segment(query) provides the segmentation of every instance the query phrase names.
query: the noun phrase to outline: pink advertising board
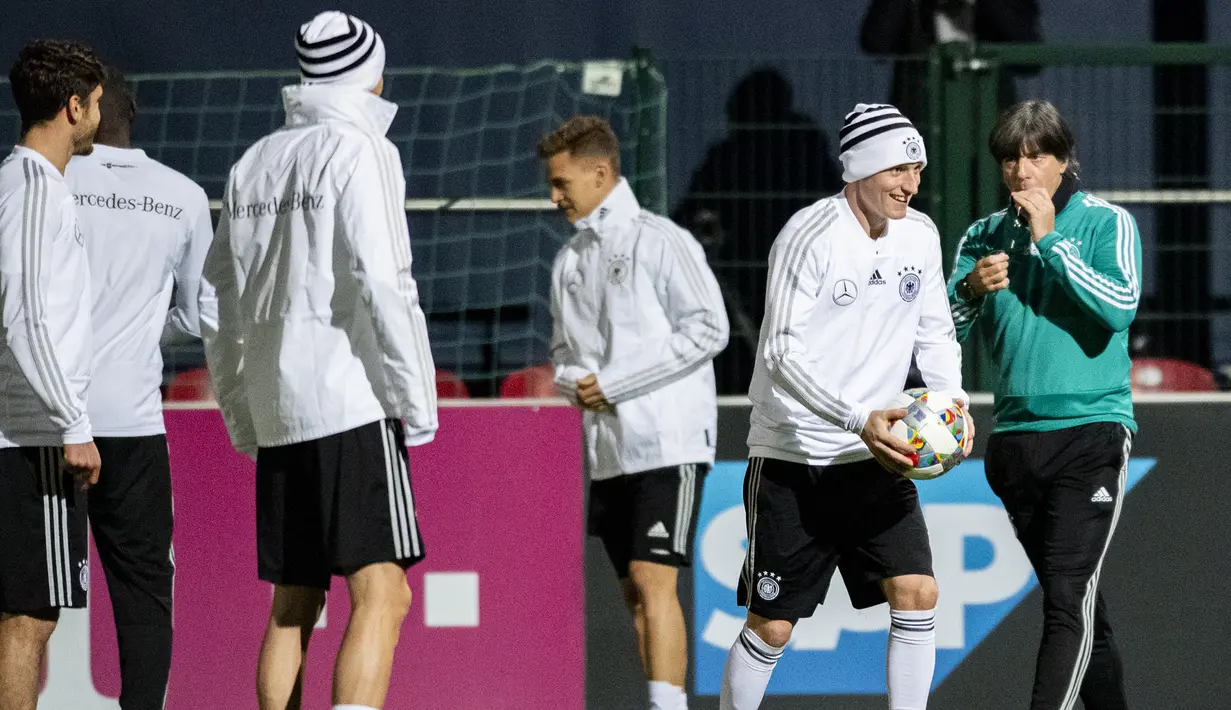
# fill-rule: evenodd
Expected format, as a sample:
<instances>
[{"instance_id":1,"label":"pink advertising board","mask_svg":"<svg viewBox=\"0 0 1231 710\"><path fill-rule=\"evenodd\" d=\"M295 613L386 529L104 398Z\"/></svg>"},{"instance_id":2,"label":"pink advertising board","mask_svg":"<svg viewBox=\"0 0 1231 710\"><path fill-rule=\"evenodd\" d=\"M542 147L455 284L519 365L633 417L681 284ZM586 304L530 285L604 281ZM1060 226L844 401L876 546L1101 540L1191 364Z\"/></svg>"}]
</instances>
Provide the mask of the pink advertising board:
<instances>
[{"instance_id":1,"label":"pink advertising board","mask_svg":"<svg viewBox=\"0 0 1231 710\"><path fill-rule=\"evenodd\" d=\"M427 557L408 572L415 600L402 632L386 708L580 709L584 707L583 541L581 464L577 412L563 407L466 407L441 408L439 436L432 444L410 450L411 473ZM254 681L258 649L268 611L271 587L256 578L254 464L231 449L217 410L178 410L166 412L175 499L175 644L167 707L171 710L256 708ZM41 708L83 710L118 709L119 664L102 566L92 557L90 611L66 614L52 641ZM329 709L332 660L340 642L349 609L344 581L336 578L310 648L304 708Z\"/></svg>"}]
</instances>

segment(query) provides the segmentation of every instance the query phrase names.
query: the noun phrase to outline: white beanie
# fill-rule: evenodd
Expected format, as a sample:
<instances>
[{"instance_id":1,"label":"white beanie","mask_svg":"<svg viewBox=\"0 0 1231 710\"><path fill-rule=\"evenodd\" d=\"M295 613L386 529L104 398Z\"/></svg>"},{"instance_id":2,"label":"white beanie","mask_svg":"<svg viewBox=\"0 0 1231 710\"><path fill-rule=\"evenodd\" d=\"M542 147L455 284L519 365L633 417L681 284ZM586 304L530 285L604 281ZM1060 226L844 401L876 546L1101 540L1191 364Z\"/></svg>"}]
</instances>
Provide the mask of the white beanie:
<instances>
[{"instance_id":1,"label":"white beanie","mask_svg":"<svg viewBox=\"0 0 1231 710\"><path fill-rule=\"evenodd\" d=\"M358 87L369 91L375 89L383 75L385 60L385 49L382 39L369 24L358 18L336 11L325 11L301 26L297 34L295 43L300 69L302 84L327 84Z\"/></svg>"},{"instance_id":2,"label":"white beanie","mask_svg":"<svg viewBox=\"0 0 1231 710\"><path fill-rule=\"evenodd\" d=\"M922 137L910 121L893 106L884 104L857 104L853 111L846 115L843 127L839 133L840 159L844 169L843 180L848 183L859 181L884 170L905 164L916 163L928 164Z\"/></svg>"}]
</instances>

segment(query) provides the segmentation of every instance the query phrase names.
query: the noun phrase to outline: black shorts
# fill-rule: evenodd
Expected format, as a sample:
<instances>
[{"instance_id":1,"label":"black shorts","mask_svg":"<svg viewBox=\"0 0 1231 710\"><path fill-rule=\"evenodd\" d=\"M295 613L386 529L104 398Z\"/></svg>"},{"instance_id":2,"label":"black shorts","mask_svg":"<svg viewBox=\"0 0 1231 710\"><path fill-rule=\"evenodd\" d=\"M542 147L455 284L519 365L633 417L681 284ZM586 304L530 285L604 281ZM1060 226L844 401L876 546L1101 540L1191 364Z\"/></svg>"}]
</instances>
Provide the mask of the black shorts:
<instances>
[{"instance_id":1,"label":"black shorts","mask_svg":"<svg viewBox=\"0 0 1231 710\"><path fill-rule=\"evenodd\" d=\"M333 575L347 576L370 564L394 561L405 568L424 558L424 548L418 527L402 422L387 419L319 439L282 446L259 449L257 460L257 542L260 579L276 584L328 589Z\"/></svg>"},{"instance_id":2,"label":"black shorts","mask_svg":"<svg viewBox=\"0 0 1231 710\"><path fill-rule=\"evenodd\" d=\"M859 610L886 602L881 585L883 579L913 574L933 575L929 538L914 482L888 471L873 460L829 466L811 466L767 458L751 458L745 478L744 494L749 544L737 594L739 604L767 619L789 620L810 617L818 605L824 602L835 569L839 569L853 606Z\"/></svg>"},{"instance_id":3,"label":"black shorts","mask_svg":"<svg viewBox=\"0 0 1231 710\"><path fill-rule=\"evenodd\" d=\"M100 562L107 577L108 589L117 622L151 626L171 624L174 575L173 538L173 503L169 454L165 434L127 437L96 437L95 441L105 473L89 491L89 520Z\"/></svg>"},{"instance_id":4,"label":"black shorts","mask_svg":"<svg viewBox=\"0 0 1231 710\"><path fill-rule=\"evenodd\" d=\"M87 499L72 476L62 470L62 446L7 448L0 449L0 612L11 613L37 612L52 608L85 608L89 583Z\"/></svg>"},{"instance_id":5,"label":"black shorts","mask_svg":"<svg viewBox=\"0 0 1231 710\"><path fill-rule=\"evenodd\" d=\"M628 577L631 560L648 561L676 567L686 567L691 564L693 540L704 479L710 468L708 464L688 464L629 474L593 482L590 488L588 532L601 539L619 577Z\"/></svg>"}]
</instances>

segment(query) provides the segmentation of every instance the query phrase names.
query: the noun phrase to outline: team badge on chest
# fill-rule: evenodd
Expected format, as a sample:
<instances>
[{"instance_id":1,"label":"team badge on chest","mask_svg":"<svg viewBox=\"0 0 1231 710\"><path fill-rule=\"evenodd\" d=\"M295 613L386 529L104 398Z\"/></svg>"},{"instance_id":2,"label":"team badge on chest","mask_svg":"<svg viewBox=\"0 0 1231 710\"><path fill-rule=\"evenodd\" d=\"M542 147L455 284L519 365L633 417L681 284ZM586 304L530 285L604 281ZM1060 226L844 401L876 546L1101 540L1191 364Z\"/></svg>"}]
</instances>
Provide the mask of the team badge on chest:
<instances>
[{"instance_id":1,"label":"team badge on chest","mask_svg":"<svg viewBox=\"0 0 1231 710\"><path fill-rule=\"evenodd\" d=\"M608 265L607 272L609 284L618 286L625 282L628 276L630 269L630 261L627 255L614 255L608 258Z\"/></svg>"},{"instance_id":2,"label":"team badge on chest","mask_svg":"<svg viewBox=\"0 0 1231 710\"><path fill-rule=\"evenodd\" d=\"M921 291L921 285L920 270L912 266L907 266L898 272L900 278L899 289L899 294L903 301L908 303L914 301Z\"/></svg>"}]
</instances>

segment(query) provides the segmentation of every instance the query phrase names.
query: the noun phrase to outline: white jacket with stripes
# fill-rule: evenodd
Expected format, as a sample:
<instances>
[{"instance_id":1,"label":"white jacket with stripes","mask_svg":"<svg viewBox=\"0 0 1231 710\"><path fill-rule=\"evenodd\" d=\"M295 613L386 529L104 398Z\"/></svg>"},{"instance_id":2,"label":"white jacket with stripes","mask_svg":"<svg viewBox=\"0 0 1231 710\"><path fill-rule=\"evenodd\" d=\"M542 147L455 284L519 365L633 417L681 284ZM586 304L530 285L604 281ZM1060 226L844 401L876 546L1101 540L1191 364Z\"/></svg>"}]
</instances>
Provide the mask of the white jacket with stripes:
<instances>
[{"instance_id":1,"label":"white jacket with stripes","mask_svg":"<svg viewBox=\"0 0 1231 710\"><path fill-rule=\"evenodd\" d=\"M913 354L927 387L966 399L961 383L961 350L957 342L942 271L940 237L929 217L911 208L905 219L889 220L884 236L871 240L841 193L800 210L783 228L771 248L765 313L749 396L753 406L748 443L751 455L814 465L850 462L872 458L860 435L871 411L882 409L904 388Z\"/></svg>"},{"instance_id":2,"label":"white jacket with stripes","mask_svg":"<svg viewBox=\"0 0 1231 710\"><path fill-rule=\"evenodd\" d=\"M288 125L253 145L230 172L218 228L206 260L201 289L201 330L216 394L233 443L240 452L313 440L387 418L405 420L407 442L417 446L433 440L438 425L433 362L412 269L410 238L404 211L405 185L398 149L385 137L397 106L361 89L325 86L289 86L283 90Z\"/></svg>"},{"instance_id":3,"label":"white jacket with stripes","mask_svg":"<svg viewBox=\"0 0 1231 710\"><path fill-rule=\"evenodd\" d=\"M86 403L93 350L92 344L90 275L84 237L78 223L72 193L58 169L40 153L18 145L0 166L0 366L0 448L23 446L54 446L91 441L92 433Z\"/></svg>"},{"instance_id":4,"label":"white jacket with stripes","mask_svg":"<svg viewBox=\"0 0 1231 710\"><path fill-rule=\"evenodd\" d=\"M551 301L554 326L551 350L557 385L564 396L576 404L576 382L594 372L602 392L615 409L611 412L584 411L584 438L588 469L595 480L659 468L714 461L717 411L713 358L725 347L728 337L728 321L717 282L696 239L669 220L642 209L624 178L594 212L576 224L578 231L560 251L553 266Z\"/></svg>"}]
</instances>

